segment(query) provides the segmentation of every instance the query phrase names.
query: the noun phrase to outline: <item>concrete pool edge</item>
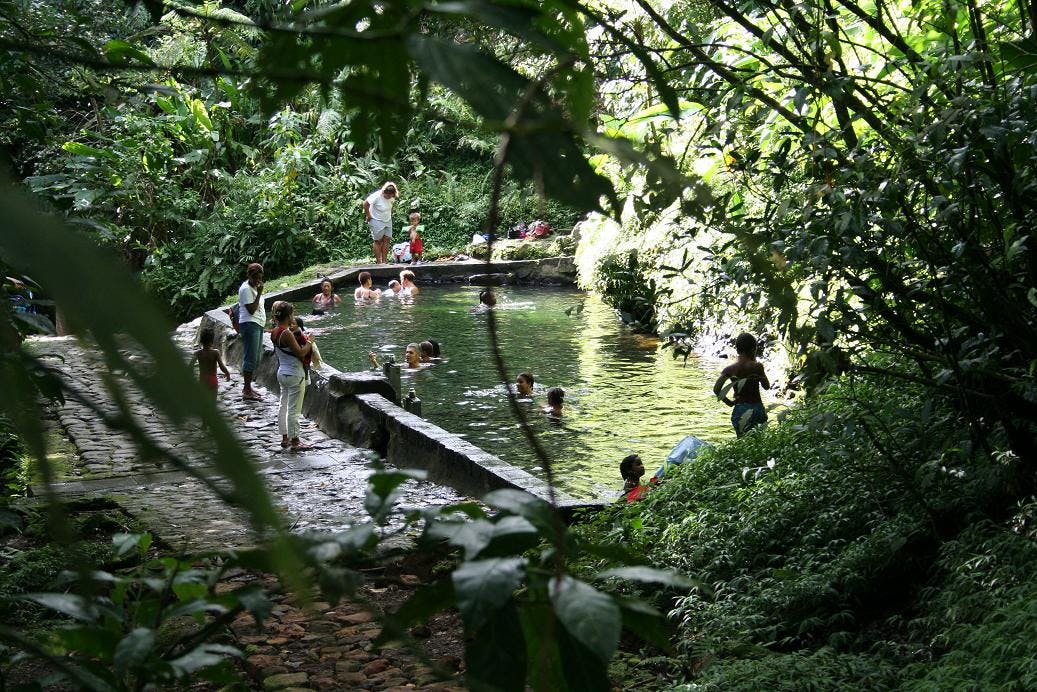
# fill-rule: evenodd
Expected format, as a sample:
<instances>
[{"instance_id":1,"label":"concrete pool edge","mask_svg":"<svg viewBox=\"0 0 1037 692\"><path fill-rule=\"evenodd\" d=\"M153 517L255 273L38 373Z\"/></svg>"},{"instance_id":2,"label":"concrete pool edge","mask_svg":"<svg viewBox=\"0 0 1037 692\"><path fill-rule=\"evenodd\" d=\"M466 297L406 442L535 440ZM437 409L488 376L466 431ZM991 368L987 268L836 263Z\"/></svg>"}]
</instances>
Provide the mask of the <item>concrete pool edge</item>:
<instances>
[{"instance_id":1,"label":"concrete pool edge","mask_svg":"<svg viewBox=\"0 0 1037 692\"><path fill-rule=\"evenodd\" d=\"M506 488L522 490L549 501L552 491L546 482L484 450L457 435L406 411L397 405L397 394L385 378L374 372L342 373L326 364L320 371L315 371L304 401L304 413L329 435L378 453L389 463L399 468L420 468L426 470L430 481L451 487L465 495L479 497L492 490ZM240 362L241 345L224 310L216 309L205 312L198 329L213 328L217 344L229 362ZM555 505L570 519L579 510L598 509L611 503L611 499L600 498L585 500L572 497L555 488ZM255 379L271 391L277 391L276 358L268 338L264 338L264 351ZM266 297L267 303L301 296L309 299L318 289L318 280L310 284L286 289ZM455 264L454 270L488 269L486 262ZM339 282L368 269L360 266L339 274ZM527 267L540 261L523 261ZM513 263L494 263L499 267Z\"/></svg>"},{"instance_id":2,"label":"concrete pool edge","mask_svg":"<svg viewBox=\"0 0 1037 692\"><path fill-rule=\"evenodd\" d=\"M416 265L397 264L356 266L340 269L307 282L264 294L264 303L268 310L275 300L295 301L308 300L320 291L320 286L325 278L331 280L336 290L343 288L351 290L358 285L357 276L363 271L369 272L376 283L384 283L399 276L400 271L409 269L415 272L418 285L430 280L434 283L454 282L481 283L470 280L479 277L495 277L492 282L559 285L571 286L576 284L577 270L574 259L571 255L533 260L485 261L477 260L438 262Z\"/></svg>"}]
</instances>

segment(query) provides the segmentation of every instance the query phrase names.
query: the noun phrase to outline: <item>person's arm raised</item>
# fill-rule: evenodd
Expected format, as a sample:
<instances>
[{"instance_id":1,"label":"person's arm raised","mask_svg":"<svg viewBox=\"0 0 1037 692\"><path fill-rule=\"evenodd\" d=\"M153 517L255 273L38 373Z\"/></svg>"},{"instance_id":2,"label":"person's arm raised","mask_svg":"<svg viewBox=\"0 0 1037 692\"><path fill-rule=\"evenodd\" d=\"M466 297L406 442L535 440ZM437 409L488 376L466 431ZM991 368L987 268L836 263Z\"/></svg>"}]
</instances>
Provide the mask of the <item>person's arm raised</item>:
<instances>
[{"instance_id":1,"label":"person's arm raised","mask_svg":"<svg viewBox=\"0 0 1037 692\"><path fill-rule=\"evenodd\" d=\"M246 304L245 306L250 315L255 313L259 306L262 294L263 282L259 281L253 288L255 290L256 294L255 298L252 303Z\"/></svg>"}]
</instances>

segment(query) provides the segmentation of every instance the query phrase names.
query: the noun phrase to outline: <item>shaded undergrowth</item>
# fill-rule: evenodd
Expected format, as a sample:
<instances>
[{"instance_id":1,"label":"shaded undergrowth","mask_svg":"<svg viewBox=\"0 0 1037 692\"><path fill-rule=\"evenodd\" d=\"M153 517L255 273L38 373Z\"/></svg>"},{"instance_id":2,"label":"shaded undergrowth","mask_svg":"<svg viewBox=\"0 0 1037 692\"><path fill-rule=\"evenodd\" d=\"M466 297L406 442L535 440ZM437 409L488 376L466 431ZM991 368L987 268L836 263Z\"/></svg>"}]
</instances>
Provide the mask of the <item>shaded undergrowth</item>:
<instances>
[{"instance_id":1,"label":"shaded undergrowth","mask_svg":"<svg viewBox=\"0 0 1037 692\"><path fill-rule=\"evenodd\" d=\"M988 689L994 686L1026 690L1036 686L1037 582L1031 575L1037 549L1032 538L1035 503L1026 497L1004 508L1009 465L997 439L973 439L966 423L917 391L842 380L788 414L783 422L716 448L678 470L642 502L605 511L581 530L586 537L623 543L650 564L673 568L700 579L703 586L693 593L657 592L650 594L668 609L678 632L672 657L673 679L711 689Z\"/></svg>"}]
</instances>

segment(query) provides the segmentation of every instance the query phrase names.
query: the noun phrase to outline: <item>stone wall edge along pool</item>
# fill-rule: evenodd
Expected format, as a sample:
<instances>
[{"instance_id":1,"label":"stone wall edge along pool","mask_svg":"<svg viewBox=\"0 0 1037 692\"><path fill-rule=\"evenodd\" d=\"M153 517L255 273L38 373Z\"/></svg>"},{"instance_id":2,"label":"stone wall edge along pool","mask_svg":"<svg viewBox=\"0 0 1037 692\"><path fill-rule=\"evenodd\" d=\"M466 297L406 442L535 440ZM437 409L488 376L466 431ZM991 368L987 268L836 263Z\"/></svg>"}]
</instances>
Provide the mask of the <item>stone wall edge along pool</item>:
<instances>
[{"instance_id":1,"label":"stone wall edge along pool","mask_svg":"<svg viewBox=\"0 0 1037 692\"><path fill-rule=\"evenodd\" d=\"M320 372L315 372L306 394L304 412L328 434L380 453L388 463L400 468L422 468L428 472L430 481L449 486L467 495L478 497L492 490L503 488L521 489L545 500L550 499L550 489L546 482L477 447L464 439L402 409L394 403L395 393L385 378L370 372L342 373L325 364ZM452 262L417 266L422 276L434 268L437 280L467 280L475 271L510 274L520 281L571 284L576 272L571 258L553 258L545 260L502 262ZM223 308L207 311L200 322L199 329L214 328L217 343L230 363L239 362L241 346ZM256 374L257 382L276 392L276 358L269 340L264 339L264 355ZM318 291L321 278L310 283L282 290L266 296L268 306L275 300L296 300L308 298ZM555 489L556 505L569 517L578 509L600 507L607 502L579 500ZM362 270L394 277L400 267L353 267L330 275L337 288Z\"/></svg>"},{"instance_id":2,"label":"stone wall edge along pool","mask_svg":"<svg viewBox=\"0 0 1037 692\"><path fill-rule=\"evenodd\" d=\"M320 286L325 278L330 279L336 291L344 288L351 292L357 285L357 275L364 271L370 272L376 284L383 284L390 279L397 278L401 270L409 269L415 272L418 285L425 283L484 283L476 277L497 276L505 277L488 283L542 284L571 286L576 284L577 271L573 257L564 256L534 260L521 260L488 262L479 260L436 262L417 265L398 264L358 266L340 269L324 276L316 277L311 281L264 294L264 304L268 310L274 301L280 300L295 301L308 300L320 291Z\"/></svg>"}]
</instances>

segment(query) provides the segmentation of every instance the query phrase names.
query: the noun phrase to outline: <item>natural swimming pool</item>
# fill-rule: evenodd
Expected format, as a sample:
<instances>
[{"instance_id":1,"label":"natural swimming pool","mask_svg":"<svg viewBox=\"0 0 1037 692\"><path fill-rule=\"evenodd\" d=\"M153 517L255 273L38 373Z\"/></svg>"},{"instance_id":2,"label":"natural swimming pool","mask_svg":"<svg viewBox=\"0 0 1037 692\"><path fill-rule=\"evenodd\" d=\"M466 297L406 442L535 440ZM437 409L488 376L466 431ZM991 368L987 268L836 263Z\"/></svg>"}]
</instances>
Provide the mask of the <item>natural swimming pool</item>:
<instances>
[{"instance_id":1,"label":"natural swimming pool","mask_svg":"<svg viewBox=\"0 0 1037 692\"><path fill-rule=\"evenodd\" d=\"M712 385L725 361L675 360L657 339L632 333L597 296L570 289L531 287L495 288L499 302L496 310L503 354L512 383L519 372L530 371L537 381L533 401L522 400L533 427L553 460L557 486L575 497L594 498L618 491L622 485L618 470L619 461L632 451L640 454L650 475L673 446L690 433L712 442L732 437L728 409L712 397ZM493 361L485 313L471 311L478 303L479 286L427 286L415 298L387 298L368 304L355 304L350 293L342 295L344 303L331 314L307 319L307 329L315 336L325 362L342 371L368 370L367 351L394 355L401 364L406 344L432 338L442 343L444 360L416 371L402 370L403 391L414 388L422 403L422 416L506 461L542 477L544 472L511 413ZM551 421L541 412L548 388L558 386L565 390L565 411L561 424ZM308 315L310 303L296 303L297 315Z\"/></svg>"}]
</instances>

